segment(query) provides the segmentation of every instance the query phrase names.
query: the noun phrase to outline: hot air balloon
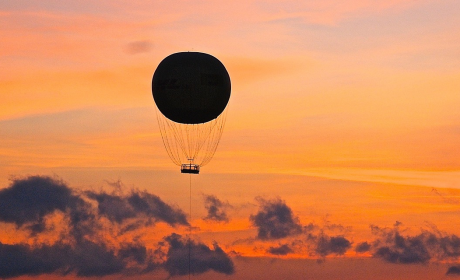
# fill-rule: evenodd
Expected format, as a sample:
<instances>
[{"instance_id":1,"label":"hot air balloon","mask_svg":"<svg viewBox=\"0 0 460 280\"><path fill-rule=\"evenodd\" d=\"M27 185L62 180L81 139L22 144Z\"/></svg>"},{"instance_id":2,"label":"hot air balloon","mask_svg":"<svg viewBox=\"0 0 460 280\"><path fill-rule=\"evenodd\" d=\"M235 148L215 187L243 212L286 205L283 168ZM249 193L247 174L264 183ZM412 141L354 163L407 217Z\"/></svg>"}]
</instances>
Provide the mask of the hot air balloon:
<instances>
[{"instance_id":1,"label":"hot air balloon","mask_svg":"<svg viewBox=\"0 0 460 280\"><path fill-rule=\"evenodd\" d=\"M157 118L165 148L172 161L181 168L182 173L198 174L201 167L210 162L216 150L222 134L226 118L226 108L230 97L231 87L229 74L222 63L216 58L208 54L197 52L181 52L172 54L161 61L154 73L152 80L152 93L157 109Z\"/></svg>"}]
</instances>

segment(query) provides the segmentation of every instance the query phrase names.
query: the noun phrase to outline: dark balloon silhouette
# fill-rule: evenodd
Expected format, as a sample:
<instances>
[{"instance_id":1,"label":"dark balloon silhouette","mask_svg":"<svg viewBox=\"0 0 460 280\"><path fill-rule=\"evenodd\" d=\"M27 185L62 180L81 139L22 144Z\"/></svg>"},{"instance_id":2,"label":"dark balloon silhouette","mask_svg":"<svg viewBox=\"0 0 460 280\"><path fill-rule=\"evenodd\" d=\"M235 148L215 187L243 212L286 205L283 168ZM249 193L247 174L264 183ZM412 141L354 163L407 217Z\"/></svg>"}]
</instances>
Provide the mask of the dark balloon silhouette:
<instances>
[{"instance_id":1,"label":"dark balloon silhouette","mask_svg":"<svg viewBox=\"0 0 460 280\"><path fill-rule=\"evenodd\" d=\"M185 124L196 124L208 122L218 117L224 110L229 100L231 88L230 78L223 64L216 58L208 54L196 52L182 52L173 54L167 57L160 63L155 72L152 81L152 91L155 102L162 114L172 121Z\"/></svg>"},{"instance_id":2,"label":"dark balloon silhouette","mask_svg":"<svg viewBox=\"0 0 460 280\"><path fill-rule=\"evenodd\" d=\"M223 64L216 58L208 54L196 52L181 52L172 54L162 60L155 71L152 80L152 94L158 109L157 117L164 145L172 161L181 167L182 173L198 174L200 167L208 163L214 155L222 134L226 116L225 111L230 97L231 89L230 77Z\"/></svg>"}]
</instances>

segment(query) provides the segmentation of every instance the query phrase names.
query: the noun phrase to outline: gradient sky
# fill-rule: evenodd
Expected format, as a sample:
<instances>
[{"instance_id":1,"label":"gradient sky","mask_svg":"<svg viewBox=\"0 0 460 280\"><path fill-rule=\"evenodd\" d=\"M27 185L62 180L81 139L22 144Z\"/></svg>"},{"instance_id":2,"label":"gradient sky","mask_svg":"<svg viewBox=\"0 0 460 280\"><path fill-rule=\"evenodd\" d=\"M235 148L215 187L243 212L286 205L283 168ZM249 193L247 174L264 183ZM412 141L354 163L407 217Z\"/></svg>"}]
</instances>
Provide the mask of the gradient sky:
<instances>
[{"instance_id":1,"label":"gradient sky","mask_svg":"<svg viewBox=\"0 0 460 280\"><path fill-rule=\"evenodd\" d=\"M433 280L460 276L460 82L460 2L456 0L407 0L297 1L293 0L243 1L124 1L17 0L0 2L0 199L5 215L0 214L0 261L8 249L37 254L49 246L65 242L76 256L88 244L113 255L120 264L121 270L87 273L74 261L44 272L23 267L14 268L20 279L71 279L82 276L103 276L107 279L131 278L162 279L171 275L181 280L167 265L155 262L155 269L145 270L148 261L138 263L126 248L145 248L149 258L162 242L171 253L178 235L186 236L191 221L196 248L201 244L235 266L233 271L216 269L204 261L205 271L195 274L195 279L267 279L267 275L280 279L370 279L414 279L415 275ZM229 72L233 84L226 126L214 159L192 181L192 217L189 221L189 180L169 159L163 147L150 86L153 73L164 56L181 51L207 52L220 59ZM184 214L187 222L173 222L158 213L136 209L129 201L137 196L151 203L163 203L173 217ZM48 205L42 194L56 186L72 193L56 198L88 203L87 207ZM37 193L23 212L12 203L21 185L34 187ZM79 236L75 231L85 231L84 223L77 226L71 221L74 213L92 213L97 230ZM123 219L102 207L103 194L118 202ZM0 278L7 275L7 268L0 266ZM163 262L175 263L171 255ZM72 237L63 240L63 231ZM26 212L35 218L23 218Z\"/></svg>"}]
</instances>

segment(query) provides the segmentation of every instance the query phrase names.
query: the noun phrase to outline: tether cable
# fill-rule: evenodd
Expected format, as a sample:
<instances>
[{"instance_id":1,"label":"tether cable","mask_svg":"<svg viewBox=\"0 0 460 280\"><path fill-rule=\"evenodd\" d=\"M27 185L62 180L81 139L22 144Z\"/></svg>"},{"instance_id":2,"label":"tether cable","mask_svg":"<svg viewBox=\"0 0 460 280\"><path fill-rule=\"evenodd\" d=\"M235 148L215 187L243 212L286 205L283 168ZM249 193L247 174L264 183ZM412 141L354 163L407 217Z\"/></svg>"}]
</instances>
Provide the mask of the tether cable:
<instances>
[{"instance_id":1,"label":"tether cable","mask_svg":"<svg viewBox=\"0 0 460 280\"><path fill-rule=\"evenodd\" d=\"M191 174L189 174L189 183L190 181L189 188L189 218L190 222L189 223L189 241L188 239L189 247L189 261L188 265L189 275L189 280L190 280L191 276L191 243L192 225L191 226L192 218L192 208L191 203L192 205L191 192Z\"/></svg>"}]
</instances>

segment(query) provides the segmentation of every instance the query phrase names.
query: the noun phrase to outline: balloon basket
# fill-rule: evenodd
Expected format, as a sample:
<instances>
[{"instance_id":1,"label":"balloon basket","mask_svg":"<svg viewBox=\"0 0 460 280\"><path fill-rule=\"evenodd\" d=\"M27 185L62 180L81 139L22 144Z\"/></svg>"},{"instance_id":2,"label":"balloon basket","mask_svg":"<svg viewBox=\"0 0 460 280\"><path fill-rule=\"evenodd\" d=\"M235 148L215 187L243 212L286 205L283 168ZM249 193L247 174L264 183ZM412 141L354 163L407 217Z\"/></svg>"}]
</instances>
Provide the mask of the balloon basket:
<instances>
[{"instance_id":1,"label":"balloon basket","mask_svg":"<svg viewBox=\"0 0 460 280\"><path fill-rule=\"evenodd\" d=\"M199 174L200 167L198 166L200 165L192 164L182 164L181 167L181 173L195 174Z\"/></svg>"}]
</instances>

